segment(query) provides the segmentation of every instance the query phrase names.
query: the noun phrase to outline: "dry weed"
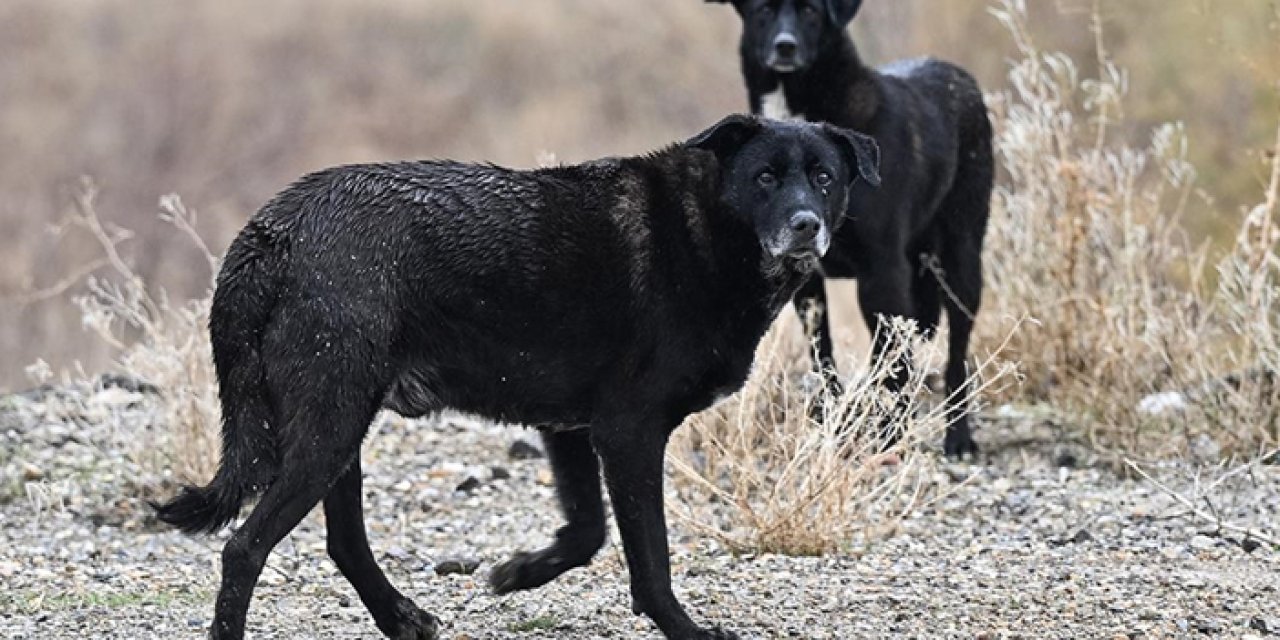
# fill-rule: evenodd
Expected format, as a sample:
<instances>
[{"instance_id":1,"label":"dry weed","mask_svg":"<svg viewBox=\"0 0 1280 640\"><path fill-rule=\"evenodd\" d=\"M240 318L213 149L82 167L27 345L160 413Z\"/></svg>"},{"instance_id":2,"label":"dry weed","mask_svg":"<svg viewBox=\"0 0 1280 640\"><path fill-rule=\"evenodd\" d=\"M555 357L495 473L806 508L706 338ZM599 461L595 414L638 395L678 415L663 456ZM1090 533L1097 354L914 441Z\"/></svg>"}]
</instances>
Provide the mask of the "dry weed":
<instances>
[{"instance_id":1,"label":"dry weed","mask_svg":"<svg viewBox=\"0 0 1280 640\"><path fill-rule=\"evenodd\" d=\"M206 481L216 469L220 451L219 438L220 410L208 336L207 325L210 296L183 304L172 303L163 290L153 292L119 252L118 245L130 236L123 230L108 230L98 218L94 205L97 190L90 182L84 183L69 223L88 232L99 244L115 278L90 277L87 281L88 294L74 299L81 310L84 325L117 351L117 368L158 388L162 399L164 427L159 433L139 433L135 439L136 447L130 454L141 464L160 473L171 470L177 481L192 483ZM211 273L216 273L217 261L195 232L196 213L186 208L175 195L161 199L161 219L179 229L206 255Z\"/></svg>"},{"instance_id":2,"label":"dry weed","mask_svg":"<svg viewBox=\"0 0 1280 640\"><path fill-rule=\"evenodd\" d=\"M1271 377L1250 372L1275 370L1260 358L1264 342L1274 346L1274 317L1266 319L1257 278L1272 279L1259 269L1274 258L1274 239L1246 256L1238 248L1220 267L1226 289L1218 291L1203 277L1211 263L1207 249L1191 246L1181 222L1195 194L1195 169L1186 161L1187 143L1180 124L1157 126L1148 145L1136 148L1112 136L1113 125L1122 119L1128 75L1108 60L1099 38L1100 78L1082 79L1075 63L1064 55L1040 51L1030 37L1022 0L1005 0L992 13L1007 26L1022 56L1009 71L1010 89L992 99L997 125L997 148L1005 176L996 189L987 248L987 285L983 321L978 323L979 344L1005 343L1010 318L1034 318L1015 334L1002 356L1018 363L1026 383L1003 394L1003 402L1048 405L1102 450L1152 457L1182 455L1207 440L1217 452L1253 454L1275 440L1274 426L1258 430L1257 424L1274 424L1275 396L1253 382ZM1250 283L1251 301L1239 296L1241 279ZM1274 198L1270 208L1251 217L1268 221L1274 212ZM1163 392L1172 404L1143 401Z\"/></svg>"},{"instance_id":3,"label":"dry weed","mask_svg":"<svg viewBox=\"0 0 1280 640\"><path fill-rule=\"evenodd\" d=\"M812 556L846 549L857 540L870 541L893 530L900 519L937 498L935 457L917 453L940 443L946 422L943 402L930 403L929 363L943 359L938 342L920 341L912 323L896 318L890 329L896 349L877 361L864 360L839 397L831 397L809 369L804 339L788 322L777 322L759 346L753 373L741 392L713 408L691 417L674 436L670 451L678 500L670 509L689 526L715 538L735 552L770 552ZM892 373L901 356L915 361L901 394L909 400L900 408L893 395L882 388L881 381ZM1001 382L1010 371L989 360L979 365L973 388L975 394ZM903 437L885 450L879 435L882 423L895 416ZM816 402L822 418L810 418Z\"/></svg>"}]
</instances>

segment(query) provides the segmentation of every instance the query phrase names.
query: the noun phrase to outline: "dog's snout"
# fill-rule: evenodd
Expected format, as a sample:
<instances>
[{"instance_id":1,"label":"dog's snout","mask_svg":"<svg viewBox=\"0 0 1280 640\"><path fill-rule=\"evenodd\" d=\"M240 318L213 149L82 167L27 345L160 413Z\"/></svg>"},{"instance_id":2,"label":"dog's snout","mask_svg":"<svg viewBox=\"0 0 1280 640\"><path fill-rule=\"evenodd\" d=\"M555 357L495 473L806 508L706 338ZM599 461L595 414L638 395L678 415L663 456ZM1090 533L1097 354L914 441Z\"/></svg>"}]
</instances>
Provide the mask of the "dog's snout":
<instances>
[{"instance_id":1,"label":"dog's snout","mask_svg":"<svg viewBox=\"0 0 1280 640\"><path fill-rule=\"evenodd\" d=\"M774 41L774 49L778 57L782 59L789 59L794 57L797 51L798 46L796 38L792 34L784 32L778 35Z\"/></svg>"},{"instance_id":2,"label":"dog's snout","mask_svg":"<svg viewBox=\"0 0 1280 640\"><path fill-rule=\"evenodd\" d=\"M792 231L796 234L797 238L807 240L811 240L817 236L821 228L822 224L820 218L814 213L808 210L799 212L792 216L789 223Z\"/></svg>"}]
</instances>

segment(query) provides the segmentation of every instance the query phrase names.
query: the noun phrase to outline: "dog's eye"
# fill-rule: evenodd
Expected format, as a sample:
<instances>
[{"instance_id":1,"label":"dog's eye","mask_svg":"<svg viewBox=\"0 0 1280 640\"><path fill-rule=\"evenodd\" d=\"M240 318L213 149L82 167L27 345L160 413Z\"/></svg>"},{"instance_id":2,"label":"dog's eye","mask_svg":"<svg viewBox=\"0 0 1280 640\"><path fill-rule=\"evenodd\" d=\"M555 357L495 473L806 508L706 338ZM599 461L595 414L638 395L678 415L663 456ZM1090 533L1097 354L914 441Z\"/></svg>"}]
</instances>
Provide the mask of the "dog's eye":
<instances>
[{"instance_id":1,"label":"dog's eye","mask_svg":"<svg viewBox=\"0 0 1280 640\"><path fill-rule=\"evenodd\" d=\"M828 187L832 182L832 176L827 172L823 170L820 170L815 173L814 178L815 183L820 187Z\"/></svg>"},{"instance_id":2,"label":"dog's eye","mask_svg":"<svg viewBox=\"0 0 1280 640\"><path fill-rule=\"evenodd\" d=\"M802 14L806 17L813 17L818 13L816 8L811 5L804 5L801 10Z\"/></svg>"},{"instance_id":3,"label":"dog's eye","mask_svg":"<svg viewBox=\"0 0 1280 640\"><path fill-rule=\"evenodd\" d=\"M762 186L768 188L775 186L777 183L777 177L772 171L764 171L757 176L756 181Z\"/></svg>"}]
</instances>

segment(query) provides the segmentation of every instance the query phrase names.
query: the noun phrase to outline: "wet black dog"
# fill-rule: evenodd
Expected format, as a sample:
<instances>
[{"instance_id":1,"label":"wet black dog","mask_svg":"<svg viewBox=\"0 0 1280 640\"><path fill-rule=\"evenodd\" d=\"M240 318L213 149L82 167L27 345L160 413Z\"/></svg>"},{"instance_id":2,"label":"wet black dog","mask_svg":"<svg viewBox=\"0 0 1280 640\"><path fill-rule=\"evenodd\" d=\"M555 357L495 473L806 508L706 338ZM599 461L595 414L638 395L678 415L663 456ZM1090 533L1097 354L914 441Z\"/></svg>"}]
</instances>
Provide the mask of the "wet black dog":
<instances>
[{"instance_id":1,"label":"wet black dog","mask_svg":"<svg viewBox=\"0 0 1280 640\"><path fill-rule=\"evenodd\" d=\"M947 455L975 454L965 399L968 394L968 344L982 292L981 252L994 176L991 126L978 83L960 67L933 59L900 62L875 70L863 64L846 30L862 0L707 0L711 2L732 2L745 24L739 52L752 110L777 119L792 116L838 125L871 135L881 146L884 189L855 191L850 202L850 222L842 226L820 268L824 277L857 278L860 307L869 328L877 337L876 354L888 348L879 324L884 316L912 317L927 335L935 330L945 307L950 331L946 372L949 425L944 445ZM797 294L797 308L815 310L819 370L834 374L833 352L822 277L816 277ZM905 365L886 384L899 389L907 374Z\"/></svg>"},{"instance_id":2,"label":"wet black dog","mask_svg":"<svg viewBox=\"0 0 1280 640\"><path fill-rule=\"evenodd\" d=\"M865 136L833 127L731 116L689 141L649 155L532 171L442 162L339 167L304 177L254 215L230 248L218 278L209 324L224 414L222 466L208 487L188 489L158 509L160 518L189 532L212 531L232 520L247 497L262 497L222 551L223 575L212 630L213 638L242 638L251 594L269 553L318 501L324 501L330 555L359 594L382 632L393 638L437 638L438 622L393 588L373 559L362 522L360 446L370 422L383 405L412 417L450 408L542 428L566 522L548 548L518 555L491 572L497 593L537 587L590 560L607 536L599 475L601 466L622 534L635 612L649 615L668 638L731 638L733 633L696 626L672 593L661 486L664 449L670 433L685 417L742 386L758 342L779 311L812 273L845 212L849 188L858 178L877 183L875 143Z\"/></svg>"}]
</instances>

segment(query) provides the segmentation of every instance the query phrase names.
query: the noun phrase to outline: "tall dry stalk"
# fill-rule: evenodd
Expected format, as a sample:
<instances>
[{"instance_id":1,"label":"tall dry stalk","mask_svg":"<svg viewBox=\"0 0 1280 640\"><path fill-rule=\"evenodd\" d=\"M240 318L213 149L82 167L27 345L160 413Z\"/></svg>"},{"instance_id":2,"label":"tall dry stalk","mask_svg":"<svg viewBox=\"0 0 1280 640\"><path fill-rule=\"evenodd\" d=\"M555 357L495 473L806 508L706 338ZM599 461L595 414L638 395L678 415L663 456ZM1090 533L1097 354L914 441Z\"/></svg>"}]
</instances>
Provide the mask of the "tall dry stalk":
<instances>
[{"instance_id":1,"label":"tall dry stalk","mask_svg":"<svg viewBox=\"0 0 1280 640\"><path fill-rule=\"evenodd\" d=\"M987 282L984 321L978 324L979 344L1004 343L1008 318L1033 318L1014 337L1004 356L1018 361L1026 383L1002 395L1003 402L1047 404L1103 451L1154 456L1179 455L1206 439L1227 452L1250 453L1275 439L1256 429L1256 421L1274 422L1275 401L1254 394L1242 402L1236 380L1257 378L1252 372L1275 370L1260 358L1259 345L1270 342L1274 319L1263 319L1269 304L1262 267L1274 259L1273 196L1249 217L1239 248L1218 267L1224 284L1250 282L1249 295L1216 291L1203 277L1211 263L1206 246L1192 246L1181 222L1193 199L1196 171L1186 159L1188 143L1178 123L1156 127L1146 146L1132 146L1107 134L1122 118L1128 75L1107 58L1100 28L1096 28L1100 77L1083 80L1070 57L1039 50L1029 35L1023 0L1003 0L992 13L1006 26L1022 56L1009 71L1010 88L993 97L999 157L1005 176L996 190L987 248ZM1142 401L1156 393L1177 394L1176 408L1154 411Z\"/></svg>"},{"instance_id":2,"label":"tall dry stalk","mask_svg":"<svg viewBox=\"0 0 1280 640\"><path fill-rule=\"evenodd\" d=\"M152 291L119 252L118 245L129 236L127 232L107 229L98 218L94 205L97 189L86 181L77 199L70 223L88 232L100 245L114 277L90 277L87 281L88 294L74 299L81 310L84 325L117 351L116 367L160 389L163 427L158 433L136 433L136 448L129 453L147 467L160 472L170 470L180 482L201 483L211 477L218 464L220 412L207 329L210 296L183 304L173 303L163 290ZM211 273L216 273L218 262L195 231L196 213L186 208L175 195L161 199L161 219L177 228L205 254Z\"/></svg>"}]
</instances>

